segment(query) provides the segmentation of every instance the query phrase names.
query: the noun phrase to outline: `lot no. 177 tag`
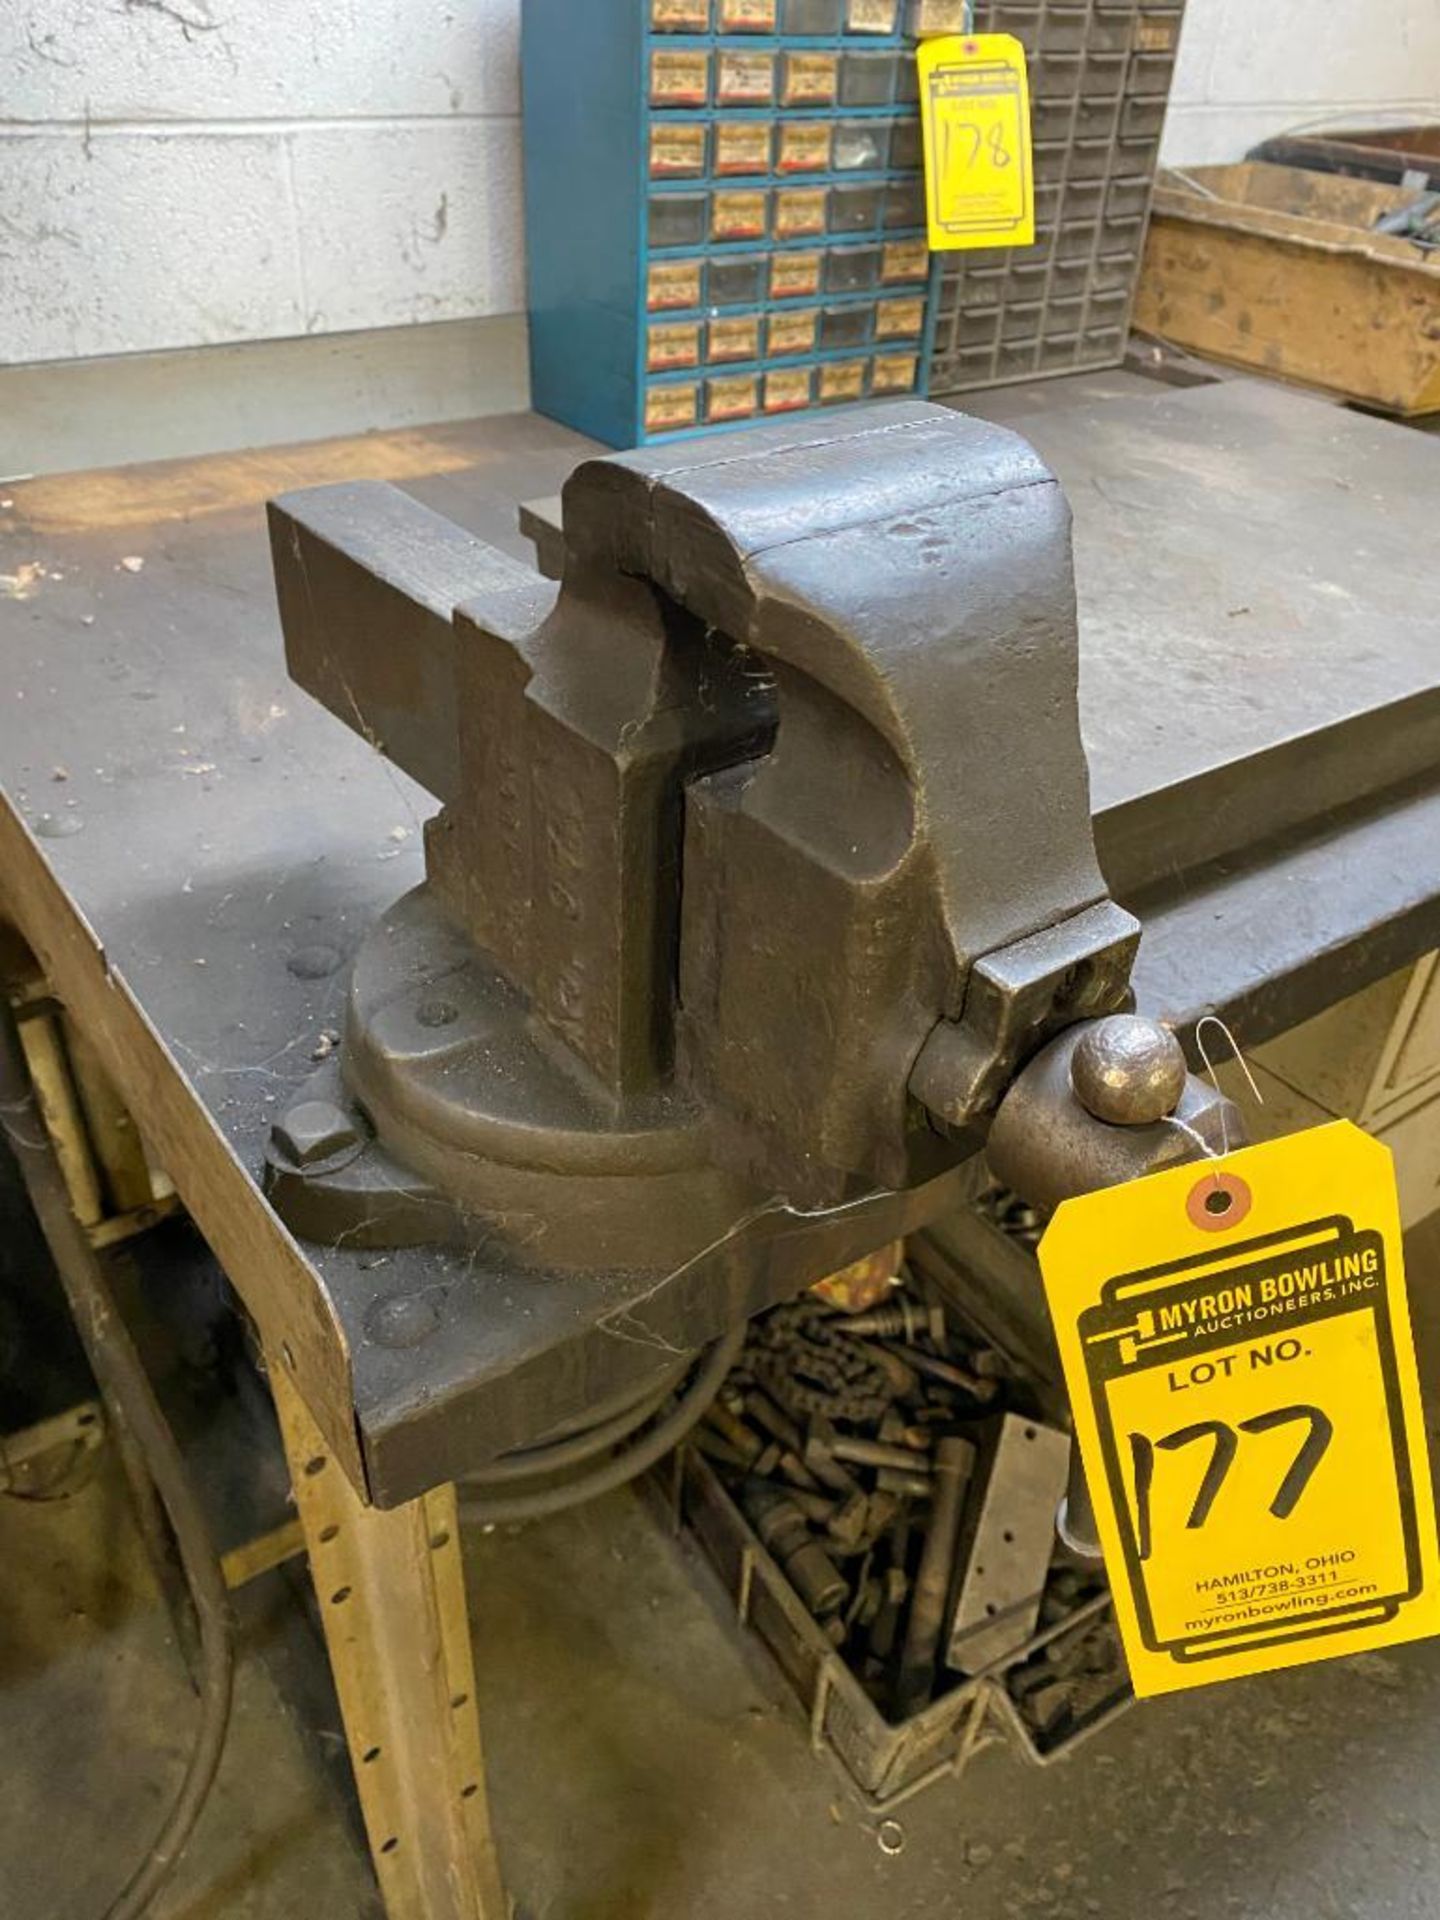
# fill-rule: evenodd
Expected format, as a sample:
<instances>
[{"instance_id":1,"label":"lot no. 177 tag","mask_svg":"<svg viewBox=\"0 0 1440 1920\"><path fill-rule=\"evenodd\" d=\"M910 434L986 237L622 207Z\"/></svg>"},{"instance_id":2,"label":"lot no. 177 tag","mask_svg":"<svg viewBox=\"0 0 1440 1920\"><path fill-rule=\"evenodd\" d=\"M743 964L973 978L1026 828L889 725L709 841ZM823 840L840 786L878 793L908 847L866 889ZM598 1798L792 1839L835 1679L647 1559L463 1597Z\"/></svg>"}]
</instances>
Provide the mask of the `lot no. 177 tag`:
<instances>
[{"instance_id":1,"label":"lot no. 177 tag","mask_svg":"<svg viewBox=\"0 0 1440 1920\"><path fill-rule=\"evenodd\" d=\"M1440 1573L1427 1451L1406 1298L1393 1166L1387 1148L1343 1121L1069 1201L1057 1211L1039 1253L1120 1628L1137 1694L1150 1695L1440 1633Z\"/></svg>"},{"instance_id":2,"label":"lot no. 177 tag","mask_svg":"<svg viewBox=\"0 0 1440 1920\"><path fill-rule=\"evenodd\" d=\"M929 244L933 250L1032 245L1034 240L1034 185L1026 58L1021 44L1010 34L950 35L922 42L918 52Z\"/></svg>"}]
</instances>

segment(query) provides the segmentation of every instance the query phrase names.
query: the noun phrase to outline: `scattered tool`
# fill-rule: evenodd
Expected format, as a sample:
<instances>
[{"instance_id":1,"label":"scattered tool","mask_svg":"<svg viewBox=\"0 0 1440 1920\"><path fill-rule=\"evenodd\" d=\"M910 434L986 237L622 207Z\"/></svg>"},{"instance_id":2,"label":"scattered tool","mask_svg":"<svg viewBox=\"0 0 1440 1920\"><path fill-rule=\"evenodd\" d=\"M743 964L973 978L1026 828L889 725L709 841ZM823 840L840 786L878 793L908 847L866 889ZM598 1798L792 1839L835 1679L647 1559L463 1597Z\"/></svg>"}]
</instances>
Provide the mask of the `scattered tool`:
<instances>
[{"instance_id":1,"label":"scattered tool","mask_svg":"<svg viewBox=\"0 0 1440 1920\"><path fill-rule=\"evenodd\" d=\"M1018 1371L1002 1352L952 1326L941 1303L902 1265L895 1298L882 1309L849 1314L814 1292L752 1322L740 1362L696 1438L823 1633L889 1716L907 1718L968 1675L1023 1652L1038 1626L1067 1618L1065 1594L1082 1592L1079 1575L1062 1565L1049 1586L1057 1509L1065 1488L1070 1448L1067 1436L1040 1422ZM1074 1669L1046 1666L1041 1711L1070 1715L1072 1682L1088 1655Z\"/></svg>"},{"instance_id":2,"label":"scattered tool","mask_svg":"<svg viewBox=\"0 0 1440 1920\"><path fill-rule=\"evenodd\" d=\"M1054 1546L1055 1517L1067 1487L1071 1448L1068 1436L1011 1411L986 1427L960 1545L960 1566L947 1659L951 1666L972 1675L1022 1647L1035 1630Z\"/></svg>"},{"instance_id":3,"label":"scattered tool","mask_svg":"<svg viewBox=\"0 0 1440 1920\"><path fill-rule=\"evenodd\" d=\"M821 1620L838 1610L849 1596L850 1586L823 1548L813 1539L806 1516L786 1493L760 1480L746 1484L743 1504L763 1543L774 1554L811 1612Z\"/></svg>"},{"instance_id":4,"label":"scattered tool","mask_svg":"<svg viewBox=\"0 0 1440 1920\"><path fill-rule=\"evenodd\" d=\"M948 1436L936 1447L935 1498L917 1576L896 1689L896 1711L905 1716L929 1700L934 1689L936 1659L954 1567L965 1497L977 1454L971 1442L958 1436Z\"/></svg>"}]
</instances>

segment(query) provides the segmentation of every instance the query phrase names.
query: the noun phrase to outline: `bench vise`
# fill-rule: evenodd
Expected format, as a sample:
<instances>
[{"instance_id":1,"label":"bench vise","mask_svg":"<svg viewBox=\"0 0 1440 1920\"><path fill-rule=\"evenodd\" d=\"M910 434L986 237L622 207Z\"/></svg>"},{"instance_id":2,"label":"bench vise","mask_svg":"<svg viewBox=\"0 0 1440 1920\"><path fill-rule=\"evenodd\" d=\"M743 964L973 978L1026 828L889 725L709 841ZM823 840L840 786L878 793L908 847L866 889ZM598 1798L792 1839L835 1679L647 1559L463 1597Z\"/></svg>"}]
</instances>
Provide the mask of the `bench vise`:
<instances>
[{"instance_id":1,"label":"bench vise","mask_svg":"<svg viewBox=\"0 0 1440 1920\"><path fill-rule=\"evenodd\" d=\"M557 587L392 487L362 482L292 494L271 505L273 557L290 674L441 803L426 829L426 881L386 913L356 955L341 1046L275 1125L267 1191L295 1232L323 1244L463 1249L472 1285L498 1275L495 1317L524 1315L527 1283L565 1301L524 1353L471 1354L467 1434L481 1457L515 1445L945 1210L1010 1087L1033 1060L1019 1161L1040 1200L1183 1159L1220 1133L1220 1098L1182 1073L1175 1128L1148 1112L1126 1127L1082 1109L1055 1063L1086 1022L1126 1008L1139 926L1110 900L1096 860L1077 712L1077 636L1068 506L1054 477L1018 436L949 410L910 401L579 465L564 491L565 572ZM1043 1137L1059 1106L1068 1109L1053 1152Z\"/></svg>"}]
</instances>

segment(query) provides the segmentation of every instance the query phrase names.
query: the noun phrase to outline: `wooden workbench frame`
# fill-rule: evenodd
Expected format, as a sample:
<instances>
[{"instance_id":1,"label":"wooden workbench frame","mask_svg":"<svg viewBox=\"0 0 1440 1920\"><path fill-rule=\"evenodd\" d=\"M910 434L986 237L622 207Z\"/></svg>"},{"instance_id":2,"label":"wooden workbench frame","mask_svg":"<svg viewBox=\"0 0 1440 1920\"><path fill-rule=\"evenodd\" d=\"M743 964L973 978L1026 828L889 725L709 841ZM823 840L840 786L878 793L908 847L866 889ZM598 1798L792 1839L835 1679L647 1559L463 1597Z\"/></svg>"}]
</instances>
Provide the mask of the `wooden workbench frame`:
<instances>
[{"instance_id":1,"label":"wooden workbench frame","mask_svg":"<svg viewBox=\"0 0 1440 1920\"><path fill-rule=\"evenodd\" d=\"M376 1877L389 1920L505 1920L508 1915L489 1819L455 1490L448 1484L389 1512L367 1505L356 1491L300 1392L290 1360L267 1349L267 1366ZM37 1102L72 1192L102 1192L86 1132L50 1099ZM59 944L66 979L83 975L84 944L73 940ZM159 1146L168 1136L152 1105L141 1108L147 1136ZM0 911L27 941L29 930L3 890ZM105 975L111 1014L125 1006L124 988ZM16 822L1 805L0 846ZM46 973L45 991L65 1005L52 973ZM113 1050L102 1042L93 1051L107 1062ZM72 1004L66 1010L76 1033L83 1033Z\"/></svg>"}]
</instances>

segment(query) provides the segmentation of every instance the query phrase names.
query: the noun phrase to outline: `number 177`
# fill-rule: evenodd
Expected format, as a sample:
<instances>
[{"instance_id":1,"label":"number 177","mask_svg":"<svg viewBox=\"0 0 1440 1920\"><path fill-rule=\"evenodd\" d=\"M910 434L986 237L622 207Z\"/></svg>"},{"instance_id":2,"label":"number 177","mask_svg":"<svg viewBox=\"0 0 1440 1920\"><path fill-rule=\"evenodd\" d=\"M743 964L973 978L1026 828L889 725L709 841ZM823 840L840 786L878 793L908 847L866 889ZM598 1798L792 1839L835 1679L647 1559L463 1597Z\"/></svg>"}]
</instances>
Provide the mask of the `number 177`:
<instances>
[{"instance_id":1,"label":"number 177","mask_svg":"<svg viewBox=\"0 0 1440 1920\"><path fill-rule=\"evenodd\" d=\"M1135 1491L1138 1552L1142 1562L1150 1558L1152 1547L1152 1494L1156 1450L1173 1452L1208 1438L1212 1451L1186 1522L1187 1530L1203 1528L1239 1451L1239 1434L1260 1434L1293 1423L1305 1423L1306 1433L1268 1508L1272 1516L1283 1521L1291 1516L1333 1438L1333 1423L1321 1409L1308 1405L1294 1405L1270 1411L1239 1422L1238 1430L1223 1421L1201 1421L1179 1429L1156 1440L1132 1431L1129 1436Z\"/></svg>"}]
</instances>

